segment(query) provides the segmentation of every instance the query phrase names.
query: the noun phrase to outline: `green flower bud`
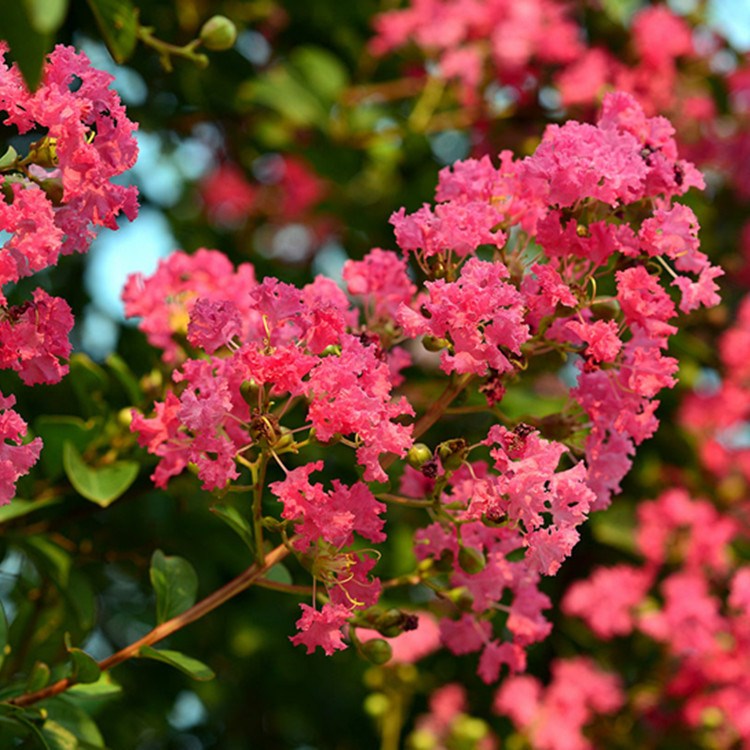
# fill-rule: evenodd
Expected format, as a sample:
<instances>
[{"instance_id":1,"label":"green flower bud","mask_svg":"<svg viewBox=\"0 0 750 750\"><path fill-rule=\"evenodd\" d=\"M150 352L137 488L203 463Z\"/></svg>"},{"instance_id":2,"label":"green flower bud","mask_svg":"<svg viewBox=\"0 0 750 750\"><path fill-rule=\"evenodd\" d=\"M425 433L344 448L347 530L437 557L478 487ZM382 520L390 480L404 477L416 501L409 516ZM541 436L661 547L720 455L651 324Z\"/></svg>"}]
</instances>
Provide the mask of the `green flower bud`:
<instances>
[{"instance_id":1,"label":"green flower bud","mask_svg":"<svg viewBox=\"0 0 750 750\"><path fill-rule=\"evenodd\" d=\"M432 335L425 335L422 339L422 343L425 349L432 352L437 352L447 348L450 346L450 342L444 338L439 338Z\"/></svg>"},{"instance_id":2,"label":"green flower bud","mask_svg":"<svg viewBox=\"0 0 750 750\"><path fill-rule=\"evenodd\" d=\"M200 42L208 49L214 51L226 51L233 47L237 37L237 30L235 25L231 20L224 16L220 15L215 15L203 24L200 33Z\"/></svg>"},{"instance_id":3,"label":"green flower bud","mask_svg":"<svg viewBox=\"0 0 750 750\"><path fill-rule=\"evenodd\" d=\"M45 193L55 206L61 206L64 192L61 178L49 178L41 181L41 186Z\"/></svg>"},{"instance_id":4,"label":"green flower bud","mask_svg":"<svg viewBox=\"0 0 750 750\"><path fill-rule=\"evenodd\" d=\"M474 548L461 546L459 550L458 561L462 570L470 574L474 574L479 572L485 568L486 561L482 553Z\"/></svg>"},{"instance_id":5,"label":"green flower bud","mask_svg":"<svg viewBox=\"0 0 750 750\"><path fill-rule=\"evenodd\" d=\"M408 464L415 469L419 469L428 461L432 458L432 452L428 446L423 443L415 443L408 452L406 458Z\"/></svg>"},{"instance_id":6,"label":"green flower bud","mask_svg":"<svg viewBox=\"0 0 750 750\"><path fill-rule=\"evenodd\" d=\"M445 441L437 446L436 453L440 459L445 470L453 470L458 469L465 460L468 453L468 446L466 440L461 438Z\"/></svg>"},{"instance_id":7,"label":"green flower bud","mask_svg":"<svg viewBox=\"0 0 750 750\"><path fill-rule=\"evenodd\" d=\"M380 665L384 664L389 661L392 656L392 648L385 640L377 638L363 643L361 649L362 654L370 661L375 664Z\"/></svg>"},{"instance_id":8,"label":"green flower bud","mask_svg":"<svg viewBox=\"0 0 750 750\"><path fill-rule=\"evenodd\" d=\"M464 612L471 612L474 600L473 597L466 587L458 587L448 592L448 597L456 606L459 611Z\"/></svg>"}]
</instances>

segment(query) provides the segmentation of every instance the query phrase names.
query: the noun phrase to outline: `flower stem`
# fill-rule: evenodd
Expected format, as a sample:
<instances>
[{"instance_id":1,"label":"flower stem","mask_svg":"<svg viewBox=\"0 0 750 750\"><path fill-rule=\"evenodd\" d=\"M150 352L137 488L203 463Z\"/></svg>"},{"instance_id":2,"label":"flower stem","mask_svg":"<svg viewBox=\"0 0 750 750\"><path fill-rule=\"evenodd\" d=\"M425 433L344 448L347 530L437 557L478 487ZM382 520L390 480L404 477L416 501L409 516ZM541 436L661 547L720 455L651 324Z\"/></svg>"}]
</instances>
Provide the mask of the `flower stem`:
<instances>
[{"instance_id":1,"label":"flower stem","mask_svg":"<svg viewBox=\"0 0 750 750\"><path fill-rule=\"evenodd\" d=\"M98 666L103 671L109 670L125 661L138 656L142 646L149 646L160 641L189 624L201 618L255 583L272 567L288 555L288 549L283 545L279 545L265 556L265 561L263 565L255 563L231 581L184 612L157 626L142 638L99 662ZM21 707L28 706L64 692L77 683L73 678L64 678L42 689L10 699L8 703Z\"/></svg>"}]
</instances>

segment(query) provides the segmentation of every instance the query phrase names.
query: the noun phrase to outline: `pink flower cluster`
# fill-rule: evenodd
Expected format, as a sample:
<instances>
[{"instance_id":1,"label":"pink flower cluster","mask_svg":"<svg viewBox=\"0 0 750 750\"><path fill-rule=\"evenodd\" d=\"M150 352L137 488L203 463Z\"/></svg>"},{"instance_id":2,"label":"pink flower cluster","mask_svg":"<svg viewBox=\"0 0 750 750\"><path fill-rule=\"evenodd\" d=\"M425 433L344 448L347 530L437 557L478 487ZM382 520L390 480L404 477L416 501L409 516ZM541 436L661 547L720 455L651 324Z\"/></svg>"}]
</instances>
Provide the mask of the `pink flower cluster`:
<instances>
[{"instance_id":1,"label":"pink flower cluster","mask_svg":"<svg viewBox=\"0 0 750 750\"><path fill-rule=\"evenodd\" d=\"M571 3L566 0L535 0L522 3L500 0L485 2L449 0L413 0L407 8L383 12L374 19L375 35L371 43L371 50L380 57L397 49L416 46L425 59L433 63L432 74L457 83L462 104L480 108L486 95L488 85L494 83L511 88L520 103L531 103L535 94L545 83L555 85L565 107L597 104L606 92L616 90L632 93L651 114L673 108L678 104L679 63L697 58L691 28L685 20L663 5L646 7L637 12L631 21L629 46L616 54L611 51L611 40L602 45L590 38L591 26L584 31L575 19Z\"/></svg>"},{"instance_id":2,"label":"pink flower cluster","mask_svg":"<svg viewBox=\"0 0 750 750\"><path fill-rule=\"evenodd\" d=\"M596 569L588 580L576 583L569 589L562 606L568 614L581 617L598 637L605 640L639 632L661 645L664 661L670 665L665 680L658 687L658 700L650 700L642 718L663 725L673 711L669 704L679 703L679 719L690 727L705 733L707 717L719 714L721 721L715 724L717 746L730 747L739 740L744 745L750 742L750 724L747 720L750 710L750 680L750 567L737 561L733 546L747 543L745 509L737 508L738 513L722 512L707 500L692 498L684 488L667 490L656 500L639 506L636 542L644 561L641 566L623 565Z\"/></svg>"},{"instance_id":3,"label":"pink flower cluster","mask_svg":"<svg viewBox=\"0 0 750 750\"><path fill-rule=\"evenodd\" d=\"M719 302L715 278L723 273L697 249L697 221L690 208L672 201L693 186L703 187L702 177L692 164L679 159L671 125L663 117L647 118L636 102L626 94L608 95L596 126L572 122L548 128L535 154L516 162L509 153L502 154L499 169L486 158L463 162L441 172L435 210L427 206L410 215L398 211L392 218L398 242L428 274L457 257L466 258L484 246L497 247L504 262L467 261L456 280L441 279L427 284L429 298L418 311L404 307L397 318L408 335L428 333L451 342L441 356L444 370L500 376L513 369L508 356L552 347L580 353L578 381L570 394L584 408L592 427L585 443L590 485L598 497L595 507L605 507L629 467L634 447L652 434L657 426L654 397L661 388L673 386L677 362L663 353L675 328L668 322L675 314L675 305L657 276L646 269L645 262L654 257L669 271L680 294L679 308L684 312ZM596 279L610 276L616 263L616 294L610 299L596 297ZM547 255L548 263L528 263L530 242ZM637 227L623 220L628 215L650 211ZM612 300L619 309L618 321L608 319ZM509 241L511 227L517 239Z\"/></svg>"},{"instance_id":4,"label":"pink flower cluster","mask_svg":"<svg viewBox=\"0 0 750 750\"><path fill-rule=\"evenodd\" d=\"M668 272L681 311L718 302L714 280L720 273L698 249L696 216L674 198L704 183L696 169L678 156L670 124L662 118L648 118L630 95L609 95L596 126L571 122L548 128L535 154L517 161L506 151L496 168L488 158L463 162L441 172L436 204L391 218L402 255L377 248L360 261L349 261L342 272L352 300L330 280L319 277L301 289L269 277L258 282L247 263L236 270L216 251L172 255L150 279L131 278L124 295L128 314L141 316L141 327L176 368L171 387L151 418L135 413L131 427L158 461L153 478L159 487L193 464L206 490L220 490L266 457L285 474L269 488L282 504L277 524L292 536L289 543L325 591L323 607L304 605L294 642L329 653L346 647L345 624L395 634L368 611L380 602L381 584L371 573L377 558L352 546L358 536L377 544L385 540L383 499L430 508L431 523L414 534L420 574L445 595L433 605L443 643L456 654L480 653L479 674L487 683L496 681L504 664L514 671L525 669L525 648L547 636L551 626L542 613L551 603L538 587L543 576L554 575L579 539L579 528L591 510L606 506L627 471L635 446L654 433L658 391L675 383L676 360L665 355L677 309L669 290L652 270L655 261ZM496 424L480 434L412 448L414 406L395 390L406 381L400 371L416 359L429 371L433 364L418 353L418 341L439 354L440 369L462 388L475 387L487 398L487 412L503 419L503 399L519 385L534 386L534 358L557 353L574 360L575 386L556 385L569 404L560 414ZM319 454L290 469L282 461L311 444L354 450L362 481L325 488L309 478L326 467ZM374 494L365 482L390 482L386 467L409 451L409 465L401 479L401 495ZM413 259L424 279L420 289L406 268ZM398 633L419 624L405 616Z\"/></svg>"},{"instance_id":5,"label":"pink flower cluster","mask_svg":"<svg viewBox=\"0 0 750 750\"><path fill-rule=\"evenodd\" d=\"M554 0L531 0L521 3L510 0L416 0L406 9L388 11L377 16L374 23L376 34L371 43L372 52L382 55L411 43L416 44L426 56L438 62L440 75L447 79L456 79L461 83L463 103L474 104L480 98L477 90L485 80L485 66L491 67L497 79L504 84L514 86L521 90L530 72L540 65L572 63L583 51L577 26L570 17L568 4Z\"/></svg>"},{"instance_id":6,"label":"pink flower cluster","mask_svg":"<svg viewBox=\"0 0 750 750\"><path fill-rule=\"evenodd\" d=\"M137 147L133 134L137 126L128 119L118 96L110 87L112 76L91 66L85 54L76 52L71 48L60 45L50 54L40 87L33 94L27 90L16 67L8 67L2 60L7 47L0 48L0 109L5 113L4 124L15 128L21 134L39 134L27 157L18 159L3 170L0 180L3 196L1 209L2 228L14 234L4 245L5 261L0 279L1 286L55 264L59 255L86 251L99 226L116 229L116 218L121 212L132 220L137 214L137 188L113 184L111 180L133 166L137 157Z\"/></svg>"},{"instance_id":7,"label":"pink flower cluster","mask_svg":"<svg viewBox=\"0 0 750 750\"><path fill-rule=\"evenodd\" d=\"M739 307L734 325L725 331L719 341L719 356L723 367L721 373L714 372L715 381L699 382L697 388L682 402L681 421L684 427L698 437L701 463L719 478L727 478L738 475L750 482L750 441L747 436L750 425L750 364L746 355L750 344L750 297L746 297Z\"/></svg>"},{"instance_id":8,"label":"pink flower cluster","mask_svg":"<svg viewBox=\"0 0 750 750\"><path fill-rule=\"evenodd\" d=\"M203 178L200 184L200 194L209 220L220 227L231 228L239 227L252 217L263 216L276 223L304 220L325 195L328 190L323 180L317 176L303 159L292 155L280 155L265 156L266 163L258 170L262 172L262 181L250 183L240 167L232 162L225 162Z\"/></svg>"},{"instance_id":9,"label":"pink flower cluster","mask_svg":"<svg viewBox=\"0 0 750 750\"><path fill-rule=\"evenodd\" d=\"M137 189L113 184L112 180L134 164L138 151L133 135L136 126L127 117L116 93L110 87L112 76L92 68L86 55L60 45L49 55L38 90L29 93L16 66L9 67L4 60L8 46L0 42L0 106L4 125L23 135L38 135L25 156L9 147L0 170L0 229L9 235L2 248L0 266L0 367L14 369L27 385L58 382L69 370L61 360L68 358L71 348L68 337L74 321L66 300L52 297L40 288L33 293L33 300L9 306L5 294L7 285L56 264L60 255L87 250L98 226L116 229L116 217L122 212L131 219L137 214ZM15 478L27 472L38 456L41 444L38 438L26 446L19 445L19 436L25 434L25 425L11 409L14 399L0 395L4 416L10 431L4 437L17 445L3 444L6 454L0 503L8 502L13 495Z\"/></svg>"},{"instance_id":10,"label":"pink flower cluster","mask_svg":"<svg viewBox=\"0 0 750 750\"><path fill-rule=\"evenodd\" d=\"M456 655L481 652L478 673L487 684L497 680L503 663L515 672L525 669L525 647L546 638L551 626L541 613L551 605L549 599L538 588L542 575L554 575L579 539L577 528L585 520L594 496L586 485L586 473L583 462L563 471L556 470L566 450L562 444L541 439L538 433L524 424L512 431L495 425L484 443L490 448L495 474L484 463L469 464L447 477L448 488L441 494L441 520L415 532L415 553L420 561L432 560L437 569L443 562L454 562L449 587L463 592L464 610L444 613L440 625L443 643ZM402 488L404 494L419 494L419 484L406 475ZM503 640L493 637L493 621L503 620L507 638Z\"/></svg>"},{"instance_id":11,"label":"pink flower cluster","mask_svg":"<svg viewBox=\"0 0 750 750\"><path fill-rule=\"evenodd\" d=\"M552 679L546 688L534 677L524 675L509 677L495 695L494 710L498 713L509 716L515 725L528 739L534 748L540 750L593 750L594 746L583 733L584 729L597 715L615 713L624 703L622 688L617 677L602 670L586 657L555 660L552 666Z\"/></svg>"},{"instance_id":12,"label":"pink flower cluster","mask_svg":"<svg viewBox=\"0 0 750 750\"><path fill-rule=\"evenodd\" d=\"M382 453L404 454L411 444L409 428L393 420L413 412L404 399L393 401L390 370L378 343L348 332L356 320L344 293L331 281L320 277L301 290L272 278L256 283L247 263L235 273L225 258L215 251L200 250L194 257L179 253L164 261L151 279L131 278L125 290L126 311L144 316L141 324L153 341L164 342L165 353L173 360L178 352L173 337L180 331L187 332L188 341L212 354L210 358L189 359L172 375L181 393L169 393L152 420L136 415L132 429L140 431L139 440L161 459L153 478L160 487L192 462L196 463L205 489L218 489L238 476L234 461L262 439L279 440L281 435L272 424L263 422L270 399L308 399L306 423L323 443L344 435L357 436L356 454L368 481L387 478L377 460ZM257 390L257 403L248 403L242 389L247 385ZM196 269L197 291L186 289L193 277L189 269ZM166 292L173 309L159 305Z\"/></svg>"}]
</instances>

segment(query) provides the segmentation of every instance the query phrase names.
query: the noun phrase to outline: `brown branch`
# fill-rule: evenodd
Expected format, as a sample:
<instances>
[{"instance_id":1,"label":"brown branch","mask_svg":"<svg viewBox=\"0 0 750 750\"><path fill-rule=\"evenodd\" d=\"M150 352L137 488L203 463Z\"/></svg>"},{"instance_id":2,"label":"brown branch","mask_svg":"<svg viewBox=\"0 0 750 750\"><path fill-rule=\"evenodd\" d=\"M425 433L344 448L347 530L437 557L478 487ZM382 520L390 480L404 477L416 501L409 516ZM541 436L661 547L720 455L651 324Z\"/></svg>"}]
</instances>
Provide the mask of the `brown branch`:
<instances>
[{"instance_id":1,"label":"brown branch","mask_svg":"<svg viewBox=\"0 0 750 750\"><path fill-rule=\"evenodd\" d=\"M207 614L252 585L272 567L288 555L289 551L284 545L280 545L265 556L264 566L252 565L227 584L179 615L157 626L142 638L103 660L98 663L101 670L106 671L131 658L137 657L141 648L158 642ZM64 678L42 689L10 699L8 703L21 707L28 706L59 694L76 684L73 678Z\"/></svg>"}]
</instances>

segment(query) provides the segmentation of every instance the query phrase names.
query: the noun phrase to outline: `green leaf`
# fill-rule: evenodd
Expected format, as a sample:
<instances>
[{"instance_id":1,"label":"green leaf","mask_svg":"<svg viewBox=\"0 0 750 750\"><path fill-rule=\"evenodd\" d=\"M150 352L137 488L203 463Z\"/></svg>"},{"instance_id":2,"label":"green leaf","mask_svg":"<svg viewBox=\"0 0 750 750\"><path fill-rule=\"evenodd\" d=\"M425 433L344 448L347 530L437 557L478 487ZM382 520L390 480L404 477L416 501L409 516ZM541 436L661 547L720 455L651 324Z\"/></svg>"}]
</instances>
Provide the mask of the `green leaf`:
<instances>
[{"instance_id":1,"label":"green leaf","mask_svg":"<svg viewBox=\"0 0 750 750\"><path fill-rule=\"evenodd\" d=\"M85 416L106 415L108 407L103 395L109 384L108 376L105 370L85 355L78 353L72 355L69 362L70 370L68 381L72 386Z\"/></svg>"},{"instance_id":2,"label":"green leaf","mask_svg":"<svg viewBox=\"0 0 750 750\"><path fill-rule=\"evenodd\" d=\"M165 556L160 550L156 550L152 557L150 571L150 578L156 594L157 614L157 623L159 624L166 621L190 608L195 602L198 586L197 574L190 563L182 557L174 556Z\"/></svg>"},{"instance_id":3,"label":"green leaf","mask_svg":"<svg viewBox=\"0 0 750 750\"><path fill-rule=\"evenodd\" d=\"M37 661L33 666L29 674L26 685L27 687L27 692L35 692L45 687L49 681L51 672L49 667L45 662Z\"/></svg>"},{"instance_id":4,"label":"green leaf","mask_svg":"<svg viewBox=\"0 0 750 750\"><path fill-rule=\"evenodd\" d=\"M51 50L53 35L49 33L40 33L34 29L27 14L25 2L14 1L4 3L0 15L0 37L8 42L11 51L8 57L16 62L29 89L34 91L39 84L46 55Z\"/></svg>"},{"instance_id":5,"label":"green leaf","mask_svg":"<svg viewBox=\"0 0 750 750\"><path fill-rule=\"evenodd\" d=\"M10 645L8 641L8 624L5 612L1 602L0 603L0 667L1 667L5 658L10 651Z\"/></svg>"},{"instance_id":6,"label":"green leaf","mask_svg":"<svg viewBox=\"0 0 750 750\"><path fill-rule=\"evenodd\" d=\"M10 504L0 507L0 525L15 518L21 517L36 510L56 504L60 502L60 498L53 498L45 500L35 501L20 499L14 499Z\"/></svg>"},{"instance_id":7,"label":"green leaf","mask_svg":"<svg viewBox=\"0 0 750 750\"><path fill-rule=\"evenodd\" d=\"M68 0L23 0L24 7L31 26L34 30L40 34L54 34L62 24L67 13L68 7Z\"/></svg>"},{"instance_id":8,"label":"green leaf","mask_svg":"<svg viewBox=\"0 0 750 750\"><path fill-rule=\"evenodd\" d=\"M71 668L70 677L76 682L85 684L97 682L101 675L101 670L96 660L88 654L82 650L71 646L70 640L70 636L67 632L64 637L66 648L70 656L71 664Z\"/></svg>"},{"instance_id":9,"label":"green leaf","mask_svg":"<svg viewBox=\"0 0 750 750\"><path fill-rule=\"evenodd\" d=\"M138 20L138 11L129 0L87 0L107 45L114 59L119 63L123 63L130 57L134 50L137 42Z\"/></svg>"},{"instance_id":10,"label":"green leaf","mask_svg":"<svg viewBox=\"0 0 750 750\"><path fill-rule=\"evenodd\" d=\"M624 502L614 504L605 511L593 514L590 520L593 537L599 542L629 553L636 553L635 534L635 512L633 507Z\"/></svg>"},{"instance_id":11,"label":"green leaf","mask_svg":"<svg viewBox=\"0 0 750 750\"><path fill-rule=\"evenodd\" d=\"M333 103L348 83L348 74L346 68L338 57L325 49L313 46L301 46L293 50L290 55L290 61L298 73L299 77L307 83L310 90L319 96L324 102Z\"/></svg>"},{"instance_id":12,"label":"green leaf","mask_svg":"<svg viewBox=\"0 0 750 750\"><path fill-rule=\"evenodd\" d=\"M138 404L144 397L143 391L137 378L124 360L118 354L110 354L104 362L112 371L115 376L122 386L132 404Z\"/></svg>"},{"instance_id":13,"label":"green leaf","mask_svg":"<svg viewBox=\"0 0 750 750\"><path fill-rule=\"evenodd\" d=\"M16 150L13 146L8 146L7 150L0 159L0 169L4 169L14 164L18 158L18 154Z\"/></svg>"},{"instance_id":14,"label":"green leaf","mask_svg":"<svg viewBox=\"0 0 750 750\"><path fill-rule=\"evenodd\" d=\"M267 571L264 577L267 580L278 583L288 584L292 584L293 580L291 575L287 568L282 563L278 563Z\"/></svg>"},{"instance_id":15,"label":"green leaf","mask_svg":"<svg viewBox=\"0 0 750 750\"><path fill-rule=\"evenodd\" d=\"M215 673L206 665L200 661L176 651L170 650L157 650L148 646L143 646L139 652L138 656L164 662L178 669L196 680L203 681L207 681L215 678Z\"/></svg>"},{"instance_id":16,"label":"green leaf","mask_svg":"<svg viewBox=\"0 0 750 750\"><path fill-rule=\"evenodd\" d=\"M28 536L18 542L24 548L32 558L39 570L50 577L61 590L67 588L70 578L72 559L67 551L43 536Z\"/></svg>"},{"instance_id":17,"label":"green leaf","mask_svg":"<svg viewBox=\"0 0 750 750\"><path fill-rule=\"evenodd\" d=\"M61 728L74 739L76 743L74 747L80 750L91 748L104 748L104 740L96 724L86 711L79 706L75 702L64 696L60 696L41 703L47 713L47 719L43 726L43 732L47 730L50 722ZM66 734L60 732L60 735L67 738Z\"/></svg>"},{"instance_id":18,"label":"green leaf","mask_svg":"<svg viewBox=\"0 0 750 750\"><path fill-rule=\"evenodd\" d=\"M17 741L22 738L27 739L30 734L36 742L32 745L24 744L20 747L27 748L42 748L45 750L51 750L51 746L47 741L41 730L31 721L20 715L16 716L0 717L0 742L3 742L2 747L17 747ZM25 734L19 732L19 726L26 730Z\"/></svg>"},{"instance_id":19,"label":"green leaf","mask_svg":"<svg viewBox=\"0 0 750 750\"><path fill-rule=\"evenodd\" d=\"M102 672L97 681L87 684L78 684L69 689L67 693L74 698L91 699L101 699L120 694L123 688L113 680L109 672Z\"/></svg>"},{"instance_id":20,"label":"green leaf","mask_svg":"<svg viewBox=\"0 0 750 750\"><path fill-rule=\"evenodd\" d=\"M222 504L215 504L210 507L210 511L228 525L231 529L237 533L249 549L254 555L255 547L252 527L247 520L235 507Z\"/></svg>"},{"instance_id":21,"label":"green leaf","mask_svg":"<svg viewBox=\"0 0 750 750\"><path fill-rule=\"evenodd\" d=\"M241 106L261 104L277 112L292 124L299 127L306 127L316 124L324 128L328 123L328 110L303 82L296 79L285 66L280 65L268 71L266 75L242 86L239 93Z\"/></svg>"},{"instance_id":22,"label":"green leaf","mask_svg":"<svg viewBox=\"0 0 750 750\"><path fill-rule=\"evenodd\" d=\"M44 440L44 449L41 456L42 466L48 478L53 480L62 476L64 471L63 456L64 443L70 441L80 453L101 433L102 425L101 419L96 419L83 420L77 417L57 415L46 415L38 418L34 424L35 432Z\"/></svg>"},{"instance_id":23,"label":"green leaf","mask_svg":"<svg viewBox=\"0 0 750 750\"><path fill-rule=\"evenodd\" d=\"M50 750L79 750L79 744L75 735L67 729L55 721L48 719L44 724L42 728L42 732Z\"/></svg>"},{"instance_id":24,"label":"green leaf","mask_svg":"<svg viewBox=\"0 0 750 750\"><path fill-rule=\"evenodd\" d=\"M103 507L107 507L124 493L137 477L139 470L139 464L132 461L120 461L100 467L91 467L84 462L75 446L70 441L64 443L63 454L63 463L66 475L73 486L81 496Z\"/></svg>"}]
</instances>

